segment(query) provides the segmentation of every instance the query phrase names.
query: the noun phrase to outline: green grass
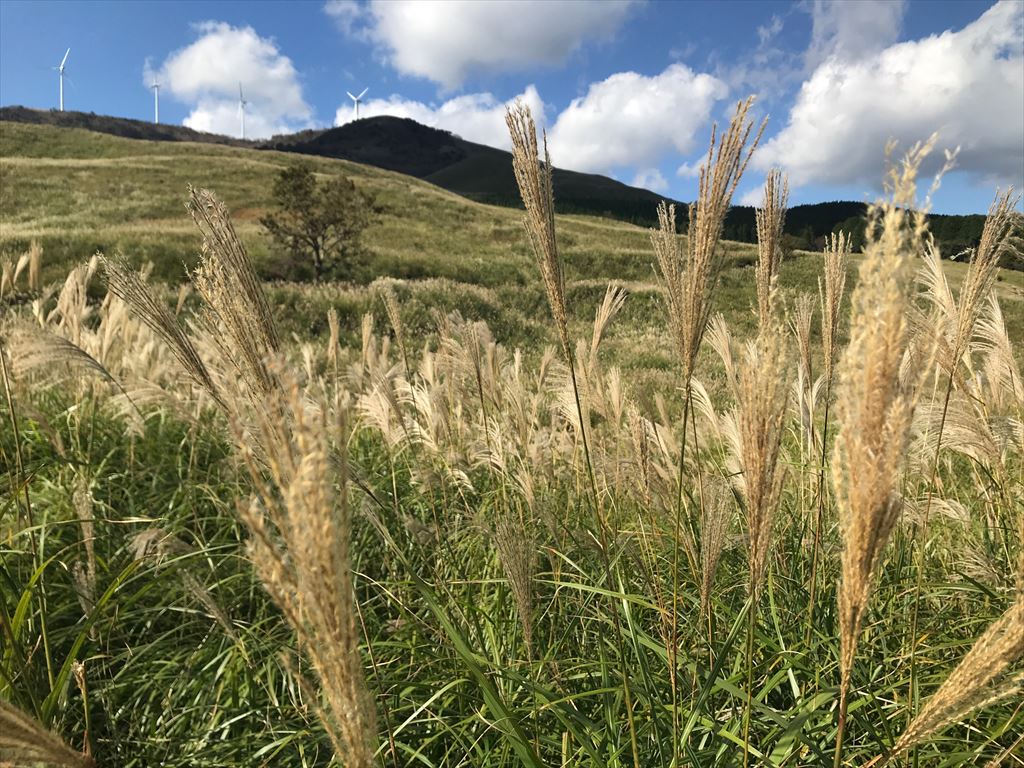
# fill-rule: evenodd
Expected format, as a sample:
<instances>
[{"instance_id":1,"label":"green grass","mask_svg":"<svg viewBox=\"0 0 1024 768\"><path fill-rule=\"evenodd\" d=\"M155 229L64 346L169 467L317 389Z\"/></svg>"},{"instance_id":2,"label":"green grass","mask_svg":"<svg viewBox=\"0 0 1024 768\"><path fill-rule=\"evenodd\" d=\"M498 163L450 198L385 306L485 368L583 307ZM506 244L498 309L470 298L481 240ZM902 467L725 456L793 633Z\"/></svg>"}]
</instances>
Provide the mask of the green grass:
<instances>
[{"instance_id":1,"label":"green grass","mask_svg":"<svg viewBox=\"0 0 1024 768\"><path fill-rule=\"evenodd\" d=\"M328 766L330 742L287 665L296 663L295 639L249 564L237 503L253 491L231 448L230 430L210 413L194 424L156 408L134 427L116 412L105 385L74 377L60 387L19 383L14 390L16 433L6 401L0 402L0 608L0 693L81 748L88 711L91 743L102 766ZM655 598L672 584L672 548L662 542L649 557L638 544L640 523L669 532L665 492L649 506L638 502L629 474L609 488L606 504L614 532L608 564L594 543L601 537L578 464L552 450L550 463L537 463L536 519L556 519L555 534L536 521L535 656L528 658L508 582L487 527L497 516L523 510L506 477L473 458L483 439L436 454L410 441L389 450L378 433L364 425L348 448L359 491L354 491L353 566L365 630L366 670L381 726L382 765L450 766L563 765L595 767L633 765L623 714L623 669L628 671L642 765L669 766L673 750L670 685ZM384 211L367 235L368 256L344 281L311 287L274 256L255 222L267 205L273 175L291 156L218 146L136 142L79 131L0 123L0 251L16 256L35 237L44 247L44 282L55 282L99 248L153 265L170 298L200 242L182 207L187 183L214 189L234 213L237 229L266 278L271 307L295 360L297 342L313 342L313 372L326 376L323 345L329 308L341 317L342 369L358 358L361 315L374 311L378 334L390 333L371 282L382 275L403 278L396 289L413 356L437 342L434 313L456 310L469 320L485 320L506 351L522 346L531 376L543 346L557 343L517 211L476 204L407 177L333 160L311 160L322 174L344 173L375 194ZM919 572L923 577L920 689L928 695L1006 604L1021 477L1020 454L1010 451L1005 488L962 457L944 454L939 473L943 498L958 500L974 513L965 524L941 521L918 559L907 528L891 542L858 656L845 755L856 766L889 748L908 718L907 621ZM758 766L831 765L838 677L835 602L839 539L833 524L826 533L816 622L807 629L808 509L817 465L803 458L794 428L785 445L790 474L755 636L752 736ZM656 417L658 395L678 420L678 372L645 229L594 218L565 215L558 220L573 338L586 338L608 281L620 282L631 293L601 347L601 367L620 366L626 392L645 415ZM740 763L747 674L743 656L747 615L745 546L735 524L715 583L713 639L697 616L698 583L683 569L680 643L681 765L732 766ZM919 750L919 766L938 768L980 764L1013 745L1023 713L1012 703L981 711ZM753 247L727 243L726 267L714 301L740 340L755 329ZM98 590L84 605L77 595L75 564L87 558L73 493L84 486L93 498ZM783 264L784 300L818 289L819 256L800 252ZM1013 274L999 288L1012 339L1024 332L1024 296ZM595 413L591 437L602 456L628 453L630 440ZM540 392L544 433L571 445L572 432L558 423L550 381ZM969 568L968 544L1005 570L992 579ZM705 347L697 370L718 394L721 370ZM468 426L482 422L471 386L459 416ZM68 672L72 660L84 662L89 694L84 698ZM473 487L458 486L446 472L448 461L465 468ZM24 314L34 297L21 292L2 311ZM722 459L713 445L704 457L710 468ZM965 267L947 265L955 288ZM27 487L35 520L25 524ZM989 504L979 503L979 486L992 491ZM696 507L699 490L687 487L687 501Z\"/></svg>"}]
</instances>

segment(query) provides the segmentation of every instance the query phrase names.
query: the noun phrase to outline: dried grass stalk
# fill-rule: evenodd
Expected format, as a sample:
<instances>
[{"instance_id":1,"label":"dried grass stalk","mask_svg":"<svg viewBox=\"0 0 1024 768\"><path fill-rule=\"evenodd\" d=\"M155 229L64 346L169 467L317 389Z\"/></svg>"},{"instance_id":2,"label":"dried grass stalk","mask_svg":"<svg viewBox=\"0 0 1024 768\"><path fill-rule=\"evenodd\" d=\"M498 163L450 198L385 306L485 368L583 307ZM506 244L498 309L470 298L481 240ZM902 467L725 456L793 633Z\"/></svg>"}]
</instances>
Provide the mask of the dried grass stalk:
<instances>
[{"instance_id":1,"label":"dried grass stalk","mask_svg":"<svg viewBox=\"0 0 1024 768\"><path fill-rule=\"evenodd\" d=\"M524 224L532 250L541 272L560 343L566 359L570 358L571 352L568 331L564 281L557 249L551 159L548 151L545 131L543 139L543 161L540 160L535 123L527 105L519 102L506 110L506 122L511 136L513 169L526 211Z\"/></svg>"},{"instance_id":2,"label":"dried grass stalk","mask_svg":"<svg viewBox=\"0 0 1024 768\"><path fill-rule=\"evenodd\" d=\"M670 325L680 358L684 382L690 381L711 310L711 300L715 281L721 268L722 258L718 245L733 193L762 135L766 122L762 123L751 144L747 147L753 125L747 117L754 97L738 103L729 127L716 146L716 125L713 129L707 157L699 172L698 200L689 206L689 224L685 255L676 230L675 207L662 203L658 208L659 228L651 231L651 238L666 290Z\"/></svg>"},{"instance_id":3,"label":"dried grass stalk","mask_svg":"<svg viewBox=\"0 0 1024 768\"><path fill-rule=\"evenodd\" d=\"M350 554L350 512L346 490L346 463L332 460L331 445L345 445L344 425L329 423L322 403L311 408L297 384L278 373L283 388L269 393L265 408L253 415L262 455L257 455L239 430L238 443L258 492L240 512L251 533L250 553L259 576L299 638L299 644L319 678L322 703L316 703L318 714L342 763L351 768L367 768L374 765L376 730L374 706L366 687L361 658Z\"/></svg>"},{"instance_id":4,"label":"dried grass stalk","mask_svg":"<svg viewBox=\"0 0 1024 768\"><path fill-rule=\"evenodd\" d=\"M510 512L505 512L500 515L494 524L492 533L503 571L505 572L515 603L523 634L528 656L532 658L533 654L533 582L535 566L535 553L533 537L518 516Z\"/></svg>"},{"instance_id":5,"label":"dried grass stalk","mask_svg":"<svg viewBox=\"0 0 1024 768\"><path fill-rule=\"evenodd\" d=\"M0 700L0 765L10 760L13 765L29 766L41 763L56 768L93 768L95 764L92 758L77 752L65 744L61 738L46 729L28 715L7 702Z\"/></svg>"},{"instance_id":6,"label":"dried grass stalk","mask_svg":"<svg viewBox=\"0 0 1024 768\"><path fill-rule=\"evenodd\" d=\"M788 182L784 174L777 169L771 169L768 174L765 182L763 204L756 211L756 225L758 241L758 258L756 268L756 281L759 322L762 326L768 322L772 312L777 278L782 259L782 240L788 196Z\"/></svg>"},{"instance_id":7,"label":"dried grass stalk","mask_svg":"<svg viewBox=\"0 0 1024 768\"><path fill-rule=\"evenodd\" d=\"M712 481L708 482L705 491L705 502L701 509L700 545L701 577L700 593L701 615L706 624L710 619L711 609L711 593L718 566L729 532L733 509L732 495L724 483Z\"/></svg>"},{"instance_id":8,"label":"dried grass stalk","mask_svg":"<svg viewBox=\"0 0 1024 768\"><path fill-rule=\"evenodd\" d=\"M395 334L395 338L406 369L407 376L410 372L408 352L406 342L406 335L399 305L394 289L393 281L389 280L380 281L379 291L389 321Z\"/></svg>"},{"instance_id":9,"label":"dried grass stalk","mask_svg":"<svg viewBox=\"0 0 1024 768\"><path fill-rule=\"evenodd\" d=\"M929 248L922 276L927 289L925 294L940 316L940 324L944 329L941 345L940 363L954 377L972 338L986 299L993 289L999 269L1000 258L1004 253L1014 250L1013 231L1017 214L1015 207L1020 200L1020 195L1014 195L1012 187L1005 193L997 195L989 210L978 247L974 252L956 302L953 301L937 251L933 247Z\"/></svg>"},{"instance_id":10,"label":"dried grass stalk","mask_svg":"<svg viewBox=\"0 0 1024 768\"><path fill-rule=\"evenodd\" d=\"M190 197L186 206L204 237L199 266L191 274L193 283L205 302L204 317L215 341L221 345L222 352L257 396L270 392L276 385L265 363L274 357L280 346L277 330L260 281L245 250L234 229L226 209L210 191L190 188Z\"/></svg>"},{"instance_id":11,"label":"dried grass stalk","mask_svg":"<svg viewBox=\"0 0 1024 768\"><path fill-rule=\"evenodd\" d=\"M950 674L898 739L890 754L889 759L920 744L949 725L965 718L974 711L1020 693L1024 684L1024 671L1014 669L1014 664L1024 656L1024 599L1017 599L1014 604L981 635L960 663Z\"/></svg>"},{"instance_id":12,"label":"dried grass stalk","mask_svg":"<svg viewBox=\"0 0 1024 768\"><path fill-rule=\"evenodd\" d=\"M831 391L838 352L837 340L839 328L840 312L845 288L851 245L850 241L845 233L841 232L826 238L823 255L824 265L824 282L819 281L819 294L821 299L823 360L826 391Z\"/></svg>"},{"instance_id":13,"label":"dried grass stalk","mask_svg":"<svg viewBox=\"0 0 1024 768\"><path fill-rule=\"evenodd\" d=\"M814 300L812 294L802 293L796 300L790 324L796 338L804 379L809 389L813 384L813 378L811 352L811 329L812 325Z\"/></svg>"},{"instance_id":14,"label":"dried grass stalk","mask_svg":"<svg viewBox=\"0 0 1024 768\"><path fill-rule=\"evenodd\" d=\"M777 324L770 323L747 350L746 355L738 370L735 414L739 443L738 458L742 473L740 485L749 537L749 558L750 592L756 604L762 586L775 518L779 507L785 474L780 463L781 447L790 388L783 334Z\"/></svg>"},{"instance_id":15,"label":"dried grass stalk","mask_svg":"<svg viewBox=\"0 0 1024 768\"><path fill-rule=\"evenodd\" d=\"M31 292L36 293L42 288L41 277L42 255L43 251L42 247L37 240L33 239L30 244L28 255L28 287Z\"/></svg>"},{"instance_id":16,"label":"dried grass stalk","mask_svg":"<svg viewBox=\"0 0 1024 768\"><path fill-rule=\"evenodd\" d=\"M851 339L842 362L836 408L839 425L831 468L843 542L839 595L841 698L845 701L864 616L879 563L901 508L899 480L908 442L915 401L916 380L901 375L901 366L910 343L907 316L912 297L912 260L921 248L925 226L924 213L910 213L908 209L915 201L917 169L931 147L932 142L912 148L899 168L892 168L887 185L894 199L870 207L859 282L853 296Z\"/></svg>"}]
</instances>

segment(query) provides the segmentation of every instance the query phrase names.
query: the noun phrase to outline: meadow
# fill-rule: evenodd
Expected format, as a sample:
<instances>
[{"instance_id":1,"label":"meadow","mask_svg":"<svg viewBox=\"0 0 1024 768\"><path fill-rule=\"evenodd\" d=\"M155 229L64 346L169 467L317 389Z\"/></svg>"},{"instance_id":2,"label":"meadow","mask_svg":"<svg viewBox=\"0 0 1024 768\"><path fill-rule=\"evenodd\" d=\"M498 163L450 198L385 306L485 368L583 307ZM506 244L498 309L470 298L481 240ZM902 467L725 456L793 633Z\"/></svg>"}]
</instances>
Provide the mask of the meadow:
<instances>
[{"instance_id":1,"label":"meadow","mask_svg":"<svg viewBox=\"0 0 1024 768\"><path fill-rule=\"evenodd\" d=\"M70 766L611 766L1024 765L1024 460L1024 387L1020 375L1024 304L1020 273L1001 275L997 262L1022 247L1018 197L997 194L982 241L969 259L942 260L921 217L928 185L916 177L929 144L903 150L871 215L863 254L836 237L824 253L783 253L784 177L767 177L756 248L721 241L721 222L759 136L743 102L710 147L689 223L664 206L654 231L585 216L556 216L546 152L526 111L508 114L525 212L480 205L400 175L335 160L312 160L319 175L344 174L375 196L380 210L349 281L310 285L307 266L275 255L256 224L288 155L229 147L131 141L69 129L3 123L0 132L0 219L3 502L0 508L0 762Z\"/></svg>"}]
</instances>

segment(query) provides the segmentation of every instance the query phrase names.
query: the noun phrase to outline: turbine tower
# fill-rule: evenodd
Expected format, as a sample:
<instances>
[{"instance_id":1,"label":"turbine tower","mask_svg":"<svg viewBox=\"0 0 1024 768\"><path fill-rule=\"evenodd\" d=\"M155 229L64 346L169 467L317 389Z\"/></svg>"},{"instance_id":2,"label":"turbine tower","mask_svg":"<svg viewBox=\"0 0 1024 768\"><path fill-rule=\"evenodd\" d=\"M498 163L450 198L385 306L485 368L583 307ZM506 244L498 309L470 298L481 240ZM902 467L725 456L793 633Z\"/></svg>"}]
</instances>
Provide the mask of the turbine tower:
<instances>
[{"instance_id":1,"label":"turbine tower","mask_svg":"<svg viewBox=\"0 0 1024 768\"><path fill-rule=\"evenodd\" d=\"M70 48L68 48L59 66L52 69L58 71L59 77L60 96L59 97L59 109L62 113L64 110L64 83L65 65L70 52Z\"/></svg>"},{"instance_id":2,"label":"turbine tower","mask_svg":"<svg viewBox=\"0 0 1024 768\"><path fill-rule=\"evenodd\" d=\"M354 120L359 120L359 106L361 102L362 98L368 90L368 86L357 96L353 95L351 92L347 92L347 95L353 100L354 104Z\"/></svg>"},{"instance_id":3,"label":"turbine tower","mask_svg":"<svg viewBox=\"0 0 1024 768\"><path fill-rule=\"evenodd\" d=\"M241 139L245 140L245 107L247 106L248 102L244 100L241 83L239 81L239 110L241 134Z\"/></svg>"},{"instance_id":4,"label":"turbine tower","mask_svg":"<svg viewBox=\"0 0 1024 768\"><path fill-rule=\"evenodd\" d=\"M154 107L155 111L154 118L154 123L159 125L159 96L160 82L155 80L150 87L154 92Z\"/></svg>"}]
</instances>

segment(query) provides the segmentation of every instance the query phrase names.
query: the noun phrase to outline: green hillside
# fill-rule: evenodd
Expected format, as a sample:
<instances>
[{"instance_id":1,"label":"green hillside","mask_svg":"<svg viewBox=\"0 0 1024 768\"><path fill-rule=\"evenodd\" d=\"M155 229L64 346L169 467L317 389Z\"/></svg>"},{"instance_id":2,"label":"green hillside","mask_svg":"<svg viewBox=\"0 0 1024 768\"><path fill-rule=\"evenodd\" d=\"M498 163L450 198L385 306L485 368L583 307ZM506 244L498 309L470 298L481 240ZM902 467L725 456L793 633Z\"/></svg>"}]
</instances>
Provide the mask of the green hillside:
<instances>
[{"instance_id":1,"label":"green hillside","mask_svg":"<svg viewBox=\"0 0 1024 768\"><path fill-rule=\"evenodd\" d=\"M1023 714L1017 699L992 695L1018 682L1024 632L1019 369L1011 359L1024 330L1024 287L1017 272L996 283L1003 315L977 291L944 313L917 313L947 301L966 281L964 264L931 261L931 296L915 296L910 272L926 243L905 212L890 203L862 285L842 279L846 254L836 254L825 276L827 346L818 342L823 255L774 247L755 269L756 247L729 242L698 250L683 274L674 232L655 237L673 292L674 325L707 330L700 351L674 346L648 230L606 218L559 214L552 243L549 199L530 209L534 257L518 210L476 202L414 177L354 162L206 142L132 140L80 129L0 122L0 483L8 489L0 513L0 764L122 768L400 768L700 766L806 766L875 764L904 752L922 768L999 764L1019 746ZM275 252L259 224L280 170L302 160L324 179L346 177L376 200L364 257L331 282L311 283L309 266ZM715 179L740 158L750 100L738 108ZM152 268L148 286L115 262L96 272L76 267L100 250ZM205 223L204 268L184 286L202 236L186 215L185 200ZM722 255L720 279L687 290L686 280ZM530 144L518 143L524 175L538 174ZM1012 219L1003 205L991 228L1006 232ZM703 305L727 318L705 327ZM753 310L757 282L765 299L759 319Z\"/></svg>"},{"instance_id":2,"label":"green hillside","mask_svg":"<svg viewBox=\"0 0 1024 768\"><path fill-rule=\"evenodd\" d=\"M271 188L277 170L296 160L294 154L202 143L132 140L78 129L0 121L0 253L16 258L35 238L44 248L44 281L55 281L97 251L122 254L135 264L153 263L153 279L177 286L196 257L199 238L183 207L189 184L213 190L229 207L238 230L266 279L276 281L275 298L289 310L283 314L289 330L305 338L321 332L327 307L341 307L344 331L355 340L362 312L380 308L367 286L382 275L406 280L410 322L424 331L431 327L433 310L459 309L465 316L489 321L498 340L534 348L539 341L554 341L545 322L545 298L515 209L478 203L409 176L343 160L304 156L321 175L343 174L374 195L381 212L366 234L367 257L354 267L345 283L306 289L310 268L273 252L257 221L272 203ZM621 363L669 372L672 358L664 330L647 229L603 218L569 215L560 217L559 230L572 311L581 333L590 322L608 281L626 284L632 293L608 347ZM753 326L753 246L728 242L728 258L717 303L739 330ZM782 277L787 293L817 292L819 255L799 253L785 263ZM1005 281L1007 320L1024 328L1024 310L1019 281ZM955 281L963 267L949 265ZM561 194L561 177L556 176L556 197Z\"/></svg>"},{"instance_id":3,"label":"green hillside","mask_svg":"<svg viewBox=\"0 0 1024 768\"><path fill-rule=\"evenodd\" d=\"M509 152L462 139L451 132L426 126L410 119L382 116L363 119L334 128L307 130L263 140L242 140L228 136L201 132L185 127L75 111L41 110L14 106L0 108L0 121L80 129L125 138L164 142L192 142L277 151L347 160L413 176L477 202L514 207L520 206ZM655 208L663 196L601 175L554 169L559 213L593 215L646 226L656 226ZM841 229L854 234L858 246L863 237L865 202L834 201L792 206L784 223L791 247L821 250L825 236ZM947 257L978 245L985 216L979 215L930 215L931 232ZM731 208L724 225L725 238L739 242L756 243L755 211L747 205ZM1004 266L1021 269L1023 265L1017 260L1006 260ZM686 204L676 202L682 211Z\"/></svg>"}]
</instances>

